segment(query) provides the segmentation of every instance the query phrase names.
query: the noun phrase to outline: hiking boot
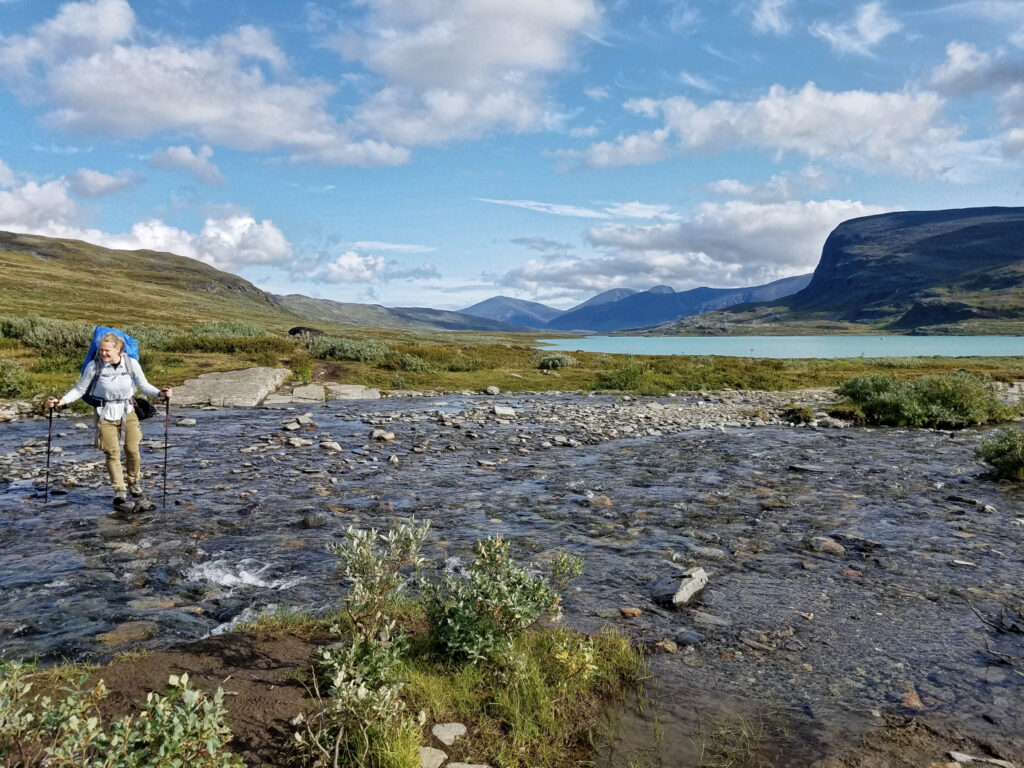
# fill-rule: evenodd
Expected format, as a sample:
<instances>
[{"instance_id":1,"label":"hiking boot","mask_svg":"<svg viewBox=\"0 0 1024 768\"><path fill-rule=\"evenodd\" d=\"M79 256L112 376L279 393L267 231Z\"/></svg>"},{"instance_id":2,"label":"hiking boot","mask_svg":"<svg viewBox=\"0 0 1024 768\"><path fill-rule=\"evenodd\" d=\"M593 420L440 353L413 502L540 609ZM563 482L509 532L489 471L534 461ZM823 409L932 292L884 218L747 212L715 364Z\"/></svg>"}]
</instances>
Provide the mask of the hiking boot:
<instances>
[{"instance_id":1,"label":"hiking boot","mask_svg":"<svg viewBox=\"0 0 1024 768\"><path fill-rule=\"evenodd\" d=\"M137 482L133 482L128 484L128 491L132 497L137 499L143 497L143 491L141 485Z\"/></svg>"},{"instance_id":2,"label":"hiking boot","mask_svg":"<svg viewBox=\"0 0 1024 768\"><path fill-rule=\"evenodd\" d=\"M135 505L134 502L128 501L125 491L116 491L113 500L113 506L116 511L121 512L129 512L133 510Z\"/></svg>"}]
</instances>

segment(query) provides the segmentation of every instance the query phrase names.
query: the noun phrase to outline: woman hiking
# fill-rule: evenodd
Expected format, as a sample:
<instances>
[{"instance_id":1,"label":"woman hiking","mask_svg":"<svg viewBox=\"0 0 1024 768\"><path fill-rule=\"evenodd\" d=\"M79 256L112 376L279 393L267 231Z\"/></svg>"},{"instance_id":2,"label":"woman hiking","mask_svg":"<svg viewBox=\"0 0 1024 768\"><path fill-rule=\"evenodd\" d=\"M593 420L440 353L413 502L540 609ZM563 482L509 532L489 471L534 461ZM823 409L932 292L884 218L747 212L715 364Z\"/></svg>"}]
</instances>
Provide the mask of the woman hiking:
<instances>
[{"instance_id":1,"label":"woman hiking","mask_svg":"<svg viewBox=\"0 0 1024 768\"><path fill-rule=\"evenodd\" d=\"M142 500L140 444L142 433L132 402L136 387L147 395L170 399L172 389L168 387L159 390L148 382L139 362L124 353L125 341L116 333L106 333L101 339L95 356L85 367L79 382L60 399L52 397L47 399L47 408L60 407L79 399L91 389L90 394L99 399L101 404L96 407L98 434L97 445L106 455L106 465L114 492L113 505L119 511L129 511L156 506ZM120 457L122 442L125 451L127 476L123 470ZM128 503L128 493L139 503Z\"/></svg>"}]
</instances>

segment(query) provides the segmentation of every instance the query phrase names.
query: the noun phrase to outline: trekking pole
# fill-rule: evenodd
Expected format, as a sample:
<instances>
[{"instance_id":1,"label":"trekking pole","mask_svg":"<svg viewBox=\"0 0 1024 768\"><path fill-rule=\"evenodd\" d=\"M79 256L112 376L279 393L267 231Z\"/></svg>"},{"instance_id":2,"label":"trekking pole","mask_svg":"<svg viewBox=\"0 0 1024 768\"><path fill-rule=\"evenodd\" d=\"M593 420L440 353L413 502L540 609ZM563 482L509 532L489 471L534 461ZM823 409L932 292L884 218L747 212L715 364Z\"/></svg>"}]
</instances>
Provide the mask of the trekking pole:
<instances>
[{"instance_id":1,"label":"trekking pole","mask_svg":"<svg viewBox=\"0 0 1024 768\"><path fill-rule=\"evenodd\" d=\"M164 450L163 473L163 493L162 508L166 510L167 482L168 443L169 421L170 398L168 396L165 400L165 441Z\"/></svg>"},{"instance_id":2,"label":"trekking pole","mask_svg":"<svg viewBox=\"0 0 1024 768\"><path fill-rule=\"evenodd\" d=\"M48 433L47 442L46 465L44 492L44 504L48 503L48 492L50 468L50 463L52 436L53 408L54 407L50 406L48 416Z\"/></svg>"}]
</instances>

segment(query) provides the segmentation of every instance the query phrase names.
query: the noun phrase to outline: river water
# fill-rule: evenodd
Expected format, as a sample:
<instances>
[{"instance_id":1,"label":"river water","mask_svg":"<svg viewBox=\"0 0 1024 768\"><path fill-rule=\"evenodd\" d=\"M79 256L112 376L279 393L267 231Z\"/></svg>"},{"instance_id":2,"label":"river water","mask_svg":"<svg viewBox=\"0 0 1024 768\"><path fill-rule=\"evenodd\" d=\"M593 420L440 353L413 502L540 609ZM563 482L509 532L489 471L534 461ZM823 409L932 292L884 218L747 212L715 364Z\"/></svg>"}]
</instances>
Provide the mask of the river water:
<instances>
[{"instance_id":1,"label":"river water","mask_svg":"<svg viewBox=\"0 0 1024 768\"><path fill-rule=\"evenodd\" d=\"M569 413L606 414L621 402L608 396L522 395L494 400L517 409L517 419L493 418L489 400L475 397L328 404L312 410L313 423L291 433L282 428L296 414L281 410L231 409L179 412L197 420L196 427L171 426L166 508L127 518L112 517L102 464L81 419L56 419L50 486L59 492L45 504L36 491L45 459L46 423L31 421L0 425L0 643L8 655L89 660L129 647L160 647L218 632L275 605L319 612L336 605L344 590L325 546L351 525L385 527L411 515L433 521L426 553L435 569L467 560L476 539L498 533L510 539L521 559L539 563L559 547L585 556L585 573L568 589L565 619L588 632L612 623L650 646L672 640L679 652L652 656L665 754L685 766L693 727L728 710L778 718L786 764L801 765L838 747L888 712L903 712L916 695L927 714L1018 756L1024 755L1024 675L997 655L1024 657L1019 634L997 632L970 608L993 620L1020 612L1024 585L1024 494L1018 486L989 480L972 453L987 430L948 433L920 430L817 429L776 426L666 430L645 420L647 436L606 438ZM705 567L711 580L696 609L668 610L651 601L652 585L696 564ZM150 497L161 502L162 425L147 426L144 460ZM373 427L394 432L394 441L370 440ZM829 536L843 551L821 551L819 536ZM330 454L317 444L337 440L343 452ZM295 435L314 441L312 446L292 447ZM640 617L624 617L621 608L640 608Z\"/></svg>"}]
</instances>

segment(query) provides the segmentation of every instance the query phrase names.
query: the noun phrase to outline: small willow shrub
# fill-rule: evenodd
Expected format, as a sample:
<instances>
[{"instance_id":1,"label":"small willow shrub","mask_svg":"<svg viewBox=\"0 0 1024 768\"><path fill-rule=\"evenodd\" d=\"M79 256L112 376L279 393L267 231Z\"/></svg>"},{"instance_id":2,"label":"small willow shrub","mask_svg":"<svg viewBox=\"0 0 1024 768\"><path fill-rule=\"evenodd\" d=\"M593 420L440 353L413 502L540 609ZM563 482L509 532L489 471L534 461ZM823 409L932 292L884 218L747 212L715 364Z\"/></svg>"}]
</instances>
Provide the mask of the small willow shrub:
<instances>
[{"instance_id":1,"label":"small willow shrub","mask_svg":"<svg viewBox=\"0 0 1024 768\"><path fill-rule=\"evenodd\" d=\"M551 354L545 354L541 355L536 358L536 368L543 370L556 370L560 368L572 367L578 365L578 360L570 355L562 353L553 353Z\"/></svg>"},{"instance_id":2,"label":"small willow shrub","mask_svg":"<svg viewBox=\"0 0 1024 768\"><path fill-rule=\"evenodd\" d=\"M77 686L62 687L59 698L31 694L36 673L34 666L20 662L0 662L0 764L8 768L43 766L50 768L182 768L245 768L241 759L224 748L232 735L226 723L221 688L211 697L188 686L188 675L169 677L166 696L150 693L139 717L126 716L105 727L99 713L99 702L109 694L102 680L90 689L82 690L88 676L81 676Z\"/></svg>"},{"instance_id":3,"label":"small willow shrub","mask_svg":"<svg viewBox=\"0 0 1024 768\"><path fill-rule=\"evenodd\" d=\"M1007 427L996 432L994 439L990 440L983 440L980 446L977 450L977 454L983 461L992 466L996 477L1024 482L1024 431L1014 427Z\"/></svg>"},{"instance_id":4,"label":"small willow shrub","mask_svg":"<svg viewBox=\"0 0 1024 768\"><path fill-rule=\"evenodd\" d=\"M27 391L31 382L30 378L15 361L0 359L0 397L9 398L17 398L23 396Z\"/></svg>"},{"instance_id":5,"label":"small willow shrub","mask_svg":"<svg viewBox=\"0 0 1024 768\"><path fill-rule=\"evenodd\" d=\"M378 342L350 339L325 335L311 338L307 341L307 348L311 356L317 359L344 361L354 361L375 364L384 362L392 351L387 345Z\"/></svg>"},{"instance_id":6,"label":"small willow shrub","mask_svg":"<svg viewBox=\"0 0 1024 768\"><path fill-rule=\"evenodd\" d=\"M510 554L508 543L498 536L478 542L476 546L476 558L463 578L447 573L443 581L428 585L426 590L427 608L433 641L442 652L454 658L464 658L474 662L483 661L507 652L511 640L533 625L544 615L555 615L559 610L560 596L543 576L534 574L514 562Z\"/></svg>"},{"instance_id":7,"label":"small willow shrub","mask_svg":"<svg viewBox=\"0 0 1024 768\"><path fill-rule=\"evenodd\" d=\"M1000 400L992 383L975 375L964 372L959 372L949 375L928 375L909 381L882 375L855 378L842 385L837 391L862 411L866 422L894 426L912 426L957 429L976 424L983 424L1012 418L1016 410Z\"/></svg>"}]
</instances>

